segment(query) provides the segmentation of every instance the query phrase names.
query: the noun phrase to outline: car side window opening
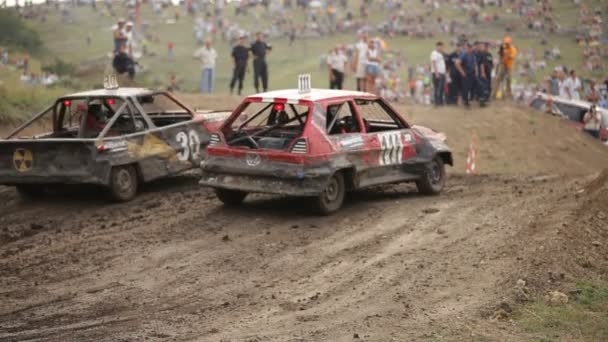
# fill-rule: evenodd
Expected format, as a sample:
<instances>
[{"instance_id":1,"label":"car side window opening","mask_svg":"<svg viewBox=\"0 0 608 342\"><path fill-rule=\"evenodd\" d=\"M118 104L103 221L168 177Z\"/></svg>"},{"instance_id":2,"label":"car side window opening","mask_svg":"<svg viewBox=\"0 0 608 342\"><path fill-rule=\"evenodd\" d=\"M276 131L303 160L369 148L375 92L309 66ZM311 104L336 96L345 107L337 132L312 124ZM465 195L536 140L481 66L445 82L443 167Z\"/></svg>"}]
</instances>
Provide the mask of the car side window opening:
<instances>
[{"instance_id":1,"label":"car side window opening","mask_svg":"<svg viewBox=\"0 0 608 342\"><path fill-rule=\"evenodd\" d=\"M192 114L175 100L164 93L158 93L154 94L139 96L136 99L152 121L156 127L160 127L169 125L190 120L192 119Z\"/></svg>"},{"instance_id":2,"label":"car side window opening","mask_svg":"<svg viewBox=\"0 0 608 342\"><path fill-rule=\"evenodd\" d=\"M327 105L326 118L326 125L327 133L331 135L353 133L358 133L362 131L358 120L353 110L350 102L345 102L341 103Z\"/></svg>"},{"instance_id":3,"label":"car side window opening","mask_svg":"<svg viewBox=\"0 0 608 342\"><path fill-rule=\"evenodd\" d=\"M227 137L228 144L234 146L241 146L251 148L260 148L280 150L286 149L294 139L300 136L304 129L309 110L308 106L297 104L280 103L270 102L249 102L240 111L235 120L231 124L229 131L225 133Z\"/></svg>"},{"instance_id":4,"label":"car side window opening","mask_svg":"<svg viewBox=\"0 0 608 342\"><path fill-rule=\"evenodd\" d=\"M356 99L355 101L363 122L368 133L407 128L398 118L396 113L394 113L392 109L382 101L378 99L374 100L360 99Z\"/></svg>"}]
</instances>

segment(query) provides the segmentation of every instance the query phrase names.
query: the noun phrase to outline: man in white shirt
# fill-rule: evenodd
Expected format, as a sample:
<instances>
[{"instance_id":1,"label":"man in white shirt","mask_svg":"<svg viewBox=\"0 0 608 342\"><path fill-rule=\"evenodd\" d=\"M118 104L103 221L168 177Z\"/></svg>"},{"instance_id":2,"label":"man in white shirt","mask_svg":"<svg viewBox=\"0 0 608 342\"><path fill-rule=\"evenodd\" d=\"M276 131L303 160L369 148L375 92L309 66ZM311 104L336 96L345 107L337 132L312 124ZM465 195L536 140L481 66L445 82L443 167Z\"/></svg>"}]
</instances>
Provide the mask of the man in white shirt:
<instances>
[{"instance_id":1,"label":"man in white shirt","mask_svg":"<svg viewBox=\"0 0 608 342\"><path fill-rule=\"evenodd\" d=\"M345 68L348 59L344 53L342 47L338 44L333 50L327 57L327 62L329 70L330 84L330 89L343 89L343 85Z\"/></svg>"},{"instance_id":2,"label":"man in white shirt","mask_svg":"<svg viewBox=\"0 0 608 342\"><path fill-rule=\"evenodd\" d=\"M200 59L202 66L202 75L200 88L202 93L207 93L209 94L213 92L214 72L217 56L216 50L212 46L211 40L207 40L202 48L199 49L194 53L194 57Z\"/></svg>"},{"instance_id":3,"label":"man in white shirt","mask_svg":"<svg viewBox=\"0 0 608 342\"><path fill-rule=\"evenodd\" d=\"M432 51L430 56L432 77L433 77L434 97L434 103L437 107L444 104L444 90L446 78L446 68L443 49L443 42L437 42L435 50Z\"/></svg>"},{"instance_id":4,"label":"man in white shirt","mask_svg":"<svg viewBox=\"0 0 608 342\"><path fill-rule=\"evenodd\" d=\"M357 91L366 91L366 69L367 59L368 41L368 37L366 32L361 33L359 42L355 46L355 53L356 51L353 67L355 74L357 85Z\"/></svg>"},{"instance_id":5,"label":"man in white shirt","mask_svg":"<svg viewBox=\"0 0 608 342\"><path fill-rule=\"evenodd\" d=\"M571 69L570 74L570 75L564 82L564 86L566 93L568 99L575 100L580 100L580 96L581 84L580 80L576 75L575 71Z\"/></svg>"}]
</instances>

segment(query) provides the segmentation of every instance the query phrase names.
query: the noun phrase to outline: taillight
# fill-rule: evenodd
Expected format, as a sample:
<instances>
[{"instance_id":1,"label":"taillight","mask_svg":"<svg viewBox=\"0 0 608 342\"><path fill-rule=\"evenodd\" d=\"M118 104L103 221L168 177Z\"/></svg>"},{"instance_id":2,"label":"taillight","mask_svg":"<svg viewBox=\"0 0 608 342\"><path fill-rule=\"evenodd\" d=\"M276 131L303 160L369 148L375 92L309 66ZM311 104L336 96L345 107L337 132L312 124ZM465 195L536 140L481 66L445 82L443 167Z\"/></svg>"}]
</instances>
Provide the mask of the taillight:
<instances>
[{"instance_id":1,"label":"taillight","mask_svg":"<svg viewBox=\"0 0 608 342\"><path fill-rule=\"evenodd\" d=\"M291 153L298 154L306 154L308 151L308 147L306 139L298 139L295 143L291 149Z\"/></svg>"},{"instance_id":2,"label":"taillight","mask_svg":"<svg viewBox=\"0 0 608 342\"><path fill-rule=\"evenodd\" d=\"M214 133L210 135L209 147L210 146L212 146L217 145L221 143L221 140L219 134L215 133Z\"/></svg>"}]
</instances>

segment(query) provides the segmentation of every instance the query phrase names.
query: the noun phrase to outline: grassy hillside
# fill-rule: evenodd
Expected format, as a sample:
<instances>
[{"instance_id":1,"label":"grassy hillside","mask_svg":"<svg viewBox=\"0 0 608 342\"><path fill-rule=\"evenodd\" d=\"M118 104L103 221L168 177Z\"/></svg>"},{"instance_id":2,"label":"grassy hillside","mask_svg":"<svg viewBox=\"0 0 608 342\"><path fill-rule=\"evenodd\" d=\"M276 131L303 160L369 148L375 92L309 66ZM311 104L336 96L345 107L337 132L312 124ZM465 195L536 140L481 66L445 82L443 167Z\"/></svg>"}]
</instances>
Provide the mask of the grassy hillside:
<instances>
[{"instance_id":1,"label":"grassy hillside","mask_svg":"<svg viewBox=\"0 0 608 342\"><path fill-rule=\"evenodd\" d=\"M16 120L42 107L58 93L100 86L104 71L110 68L109 54L112 48L111 28L119 16L126 17L127 11L123 4L114 3L115 16L110 16L100 5L96 11L89 7L79 7L72 9L72 23L63 23L60 11L51 9L45 21L38 19L30 19L27 24L39 34L44 46L41 51L33 56L31 64L34 72L39 72L41 64L49 64L57 58L80 67L80 71L68 82L54 89L32 88L22 85L18 80L19 71L0 70L0 93L0 120ZM144 86L164 88L169 84L170 75L175 74L180 82L183 92L197 92L200 75L200 64L191 56L197 47L194 35L194 17L187 15L181 7L168 8L159 16L153 14L150 3L145 3L142 8L142 23L146 24L156 38L147 45L156 56L142 57L139 61L148 70L137 76L137 83ZM524 22L507 8L485 7L480 14L497 14L501 17L497 23L481 24L474 30L472 39L489 40L499 40L504 36L507 25L516 27L516 32L511 33L520 52L535 51L538 60L546 47L560 46L563 58L558 63L578 68L583 77L601 77L580 69L582 50L574 41L576 30L579 26L579 7L569 0L559 0L551 2L564 32L557 34L547 34L529 31L524 27ZM287 38L270 39L273 49L268 57L271 89L295 87L297 74L312 73L314 87L327 87L327 70L320 67L320 56L337 44L349 44L357 41L354 33L315 38L299 39L290 47ZM390 50L401 51L405 57L405 63L413 65L427 63L429 53L437 40L449 41L453 37L443 36L426 39L415 39L399 36L394 38L384 37ZM407 16L417 15L426 17L429 22L440 16L446 20L454 19L466 23L466 13L451 4L443 4L441 8L431 12L418 1L410 0L402 2ZM218 33L215 45L219 55L216 73L216 93L227 93L231 74L230 43L221 40ZM238 23L241 28L250 32L268 29L274 18L260 9L256 20L252 10L247 17L235 17L233 5L228 5L226 20ZM373 26L391 16L377 0L370 10L369 24ZM292 10L289 15L298 26L305 22L305 12ZM170 40L175 44L176 61L171 62L166 59L167 44ZM244 93L253 93L253 71L249 70L246 76ZM590 10L597 8L608 9L606 3L599 0L586 1ZM361 1L351 0L349 4L356 19ZM536 80L542 79L556 63L549 61L548 68L537 73ZM346 87L354 88L353 75L347 75ZM176 12L180 14L178 22L168 25L168 19L174 18ZM402 80L406 80L406 70L402 68L398 75ZM543 37L549 42L545 47L539 43ZM91 43L87 45L87 36Z\"/></svg>"}]
</instances>

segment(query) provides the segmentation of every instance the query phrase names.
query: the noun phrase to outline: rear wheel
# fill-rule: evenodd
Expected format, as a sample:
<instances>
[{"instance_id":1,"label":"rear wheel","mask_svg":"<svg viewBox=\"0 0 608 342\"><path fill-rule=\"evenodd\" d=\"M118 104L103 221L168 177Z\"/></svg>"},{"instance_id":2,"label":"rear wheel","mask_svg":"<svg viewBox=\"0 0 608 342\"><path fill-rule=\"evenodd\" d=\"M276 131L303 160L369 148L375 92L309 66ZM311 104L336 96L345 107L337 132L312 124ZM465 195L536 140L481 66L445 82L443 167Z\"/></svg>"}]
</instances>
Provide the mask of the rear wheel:
<instances>
[{"instance_id":1,"label":"rear wheel","mask_svg":"<svg viewBox=\"0 0 608 342\"><path fill-rule=\"evenodd\" d=\"M433 160L425 165L425 170L420 179L416 181L416 185L419 192L426 195L432 195L439 194L442 190L445 184L445 167L442 159L437 155Z\"/></svg>"},{"instance_id":2,"label":"rear wheel","mask_svg":"<svg viewBox=\"0 0 608 342\"><path fill-rule=\"evenodd\" d=\"M245 198L248 194L247 192L235 190L216 188L215 190L217 198L224 204L228 206L236 206L242 204Z\"/></svg>"},{"instance_id":3,"label":"rear wheel","mask_svg":"<svg viewBox=\"0 0 608 342\"><path fill-rule=\"evenodd\" d=\"M122 166L113 167L111 173L110 185L109 189L112 199L119 202L125 202L134 198L137 194L138 182L137 174L134 167L130 165Z\"/></svg>"},{"instance_id":4,"label":"rear wheel","mask_svg":"<svg viewBox=\"0 0 608 342\"><path fill-rule=\"evenodd\" d=\"M341 172L336 172L329 180L325 188L321 194L315 199L316 206L319 212L324 215L328 215L333 213L339 210L342 206L344 201L345 195L345 186L344 177Z\"/></svg>"}]
</instances>

